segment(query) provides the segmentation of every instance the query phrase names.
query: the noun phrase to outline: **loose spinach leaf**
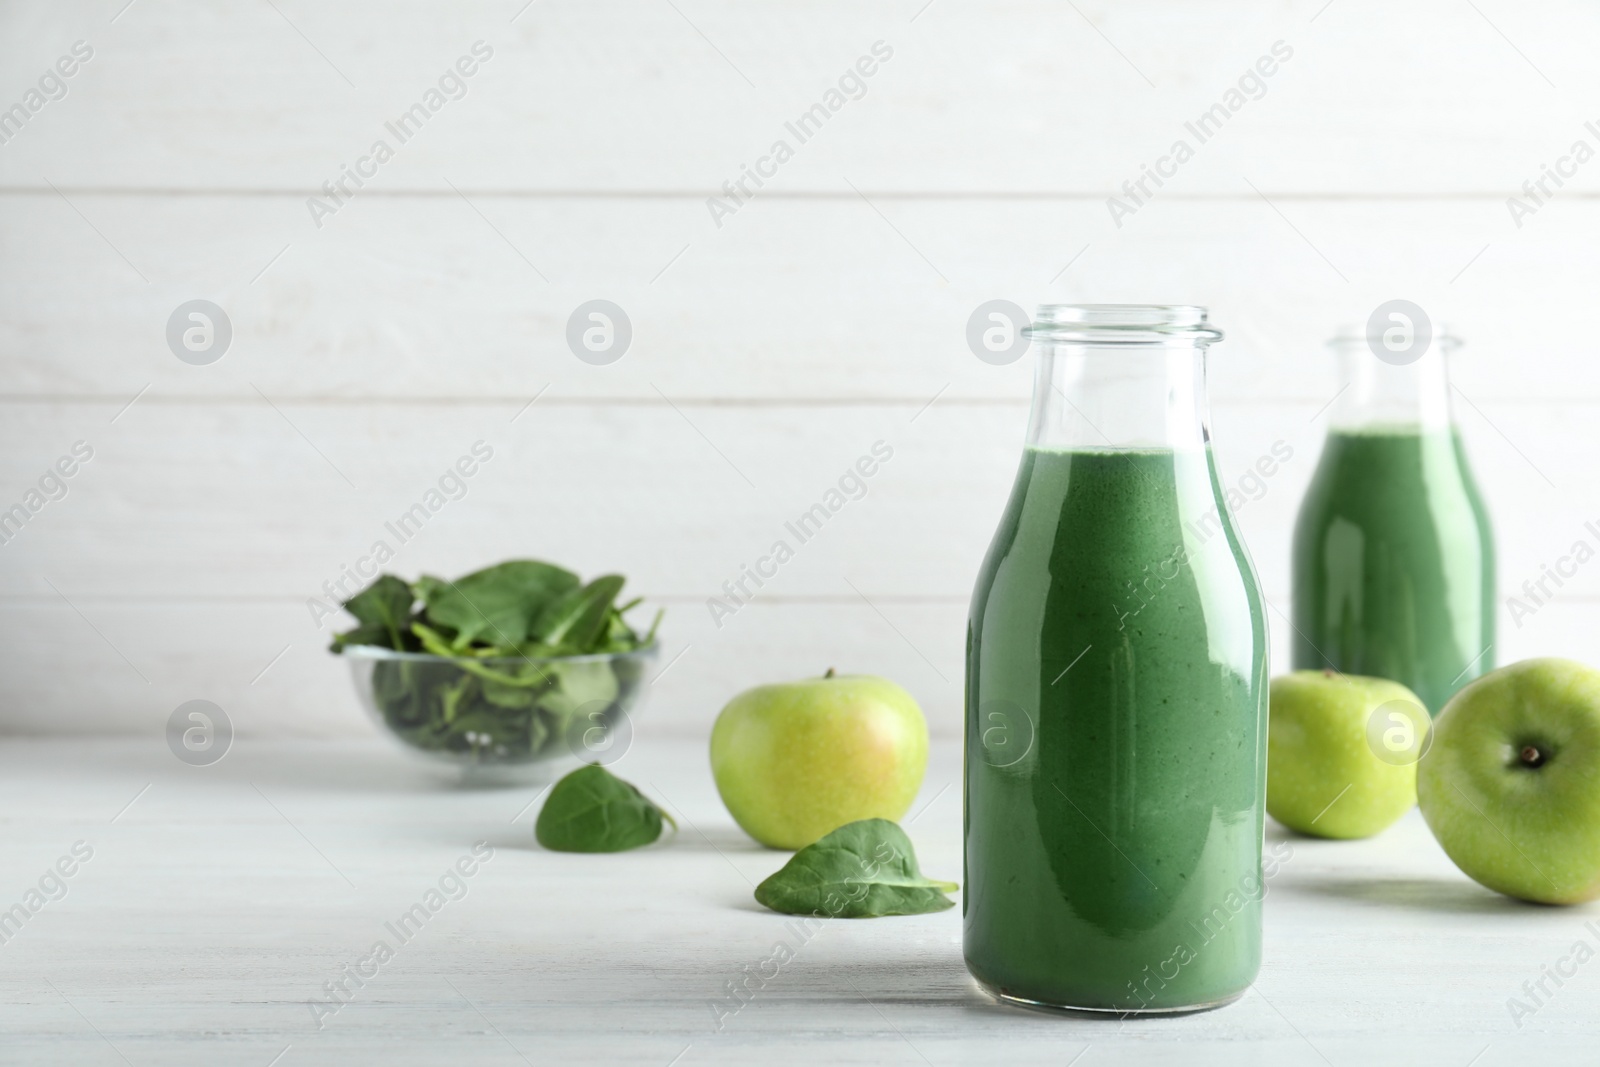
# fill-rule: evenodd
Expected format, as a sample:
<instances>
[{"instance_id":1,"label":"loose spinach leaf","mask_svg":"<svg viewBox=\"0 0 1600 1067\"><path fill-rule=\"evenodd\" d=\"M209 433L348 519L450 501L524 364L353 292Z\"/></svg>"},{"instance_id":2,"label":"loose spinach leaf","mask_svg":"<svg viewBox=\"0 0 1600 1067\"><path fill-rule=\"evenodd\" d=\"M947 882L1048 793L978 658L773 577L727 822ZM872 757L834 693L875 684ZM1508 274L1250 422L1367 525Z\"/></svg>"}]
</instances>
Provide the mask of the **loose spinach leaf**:
<instances>
[{"instance_id":1,"label":"loose spinach leaf","mask_svg":"<svg viewBox=\"0 0 1600 1067\"><path fill-rule=\"evenodd\" d=\"M756 901L778 912L825 917L860 918L928 913L949 908L955 903L944 895L959 889L956 883L930 880L922 876L909 838L895 823L882 819L868 819L847 824L797 852L784 867L762 882L755 891Z\"/></svg>"},{"instance_id":2,"label":"loose spinach leaf","mask_svg":"<svg viewBox=\"0 0 1600 1067\"><path fill-rule=\"evenodd\" d=\"M412 585L386 574L345 604L361 625L334 638L332 652L363 644L404 651L424 651L444 658L439 662L374 662L372 669L372 695L389 726L405 741L421 749L458 752L486 762L525 760L570 749L579 731L613 725L644 684L644 662L637 659L563 661L570 657L631 652L653 644L661 612L643 637L623 617L639 600L617 606L624 578L607 574L585 585L569 570L536 560L511 560L450 581L424 575Z\"/></svg>"},{"instance_id":3,"label":"loose spinach leaf","mask_svg":"<svg viewBox=\"0 0 1600 1067\"><path fill-rule=\"evenodd\" d=\"M663 818L675 828L677 823L630 784L617 778L599 764L591 764L569 773L553 787L536 821L535 836L540 845L550 850L570 852L620 852L649 844L661 837Z\"/></svg>"}]
</instances>

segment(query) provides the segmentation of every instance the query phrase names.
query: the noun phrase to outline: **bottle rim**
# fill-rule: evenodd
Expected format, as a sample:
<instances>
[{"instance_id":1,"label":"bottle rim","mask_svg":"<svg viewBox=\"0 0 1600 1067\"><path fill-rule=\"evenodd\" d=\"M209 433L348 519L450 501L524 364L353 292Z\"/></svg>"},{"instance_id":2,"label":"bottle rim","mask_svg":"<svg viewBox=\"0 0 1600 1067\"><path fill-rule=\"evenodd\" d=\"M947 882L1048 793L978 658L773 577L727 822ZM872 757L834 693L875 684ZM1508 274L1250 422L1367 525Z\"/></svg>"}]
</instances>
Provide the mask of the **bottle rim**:
<instances>
[{"instance_id":1,"label":"bottle rim","mask_svg":"<svg viewBox=\"0 0 1600 1067\"><path fill-rule=\"evenodd\" d=\"M1156 345L1176 343L1209 344L1223 338L1223 333L1208 321L1208 308L1195 305L1121 304L1045 304L1038 307L1035 320L1023 332L1034 342L1073 342L1100 345Z\"/></svg>"},{"instance_id":2,"label":"bottle rim","mask_svg":"<svg viewBox=\"0 0 1600 1067\"><path fill-rule=\"evenodd\" d=\"M1350 323L1338 328L1326 342L1326 346L1336 352L1342 352L1349 349L1363 347L1373 348L1384 343L1383 336L1369 337L1364 328ZM1438 346L1441 352L1448 354L1462 347L1465 342L1447 325L1441 324L1433 335L1431 344Z\"/></svg>"}]
</instances>

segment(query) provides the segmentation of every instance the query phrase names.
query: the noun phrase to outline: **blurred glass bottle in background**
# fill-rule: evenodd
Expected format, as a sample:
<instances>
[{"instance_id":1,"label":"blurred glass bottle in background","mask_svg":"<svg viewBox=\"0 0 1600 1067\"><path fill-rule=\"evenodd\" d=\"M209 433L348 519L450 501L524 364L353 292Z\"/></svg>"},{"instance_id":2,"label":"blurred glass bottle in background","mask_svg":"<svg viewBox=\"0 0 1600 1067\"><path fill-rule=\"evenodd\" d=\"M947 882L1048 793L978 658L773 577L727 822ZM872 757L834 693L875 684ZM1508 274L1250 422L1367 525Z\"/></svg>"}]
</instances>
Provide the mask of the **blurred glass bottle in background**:
<instances>
[{"instance_id":1,"label":"blurred glass bottle in background","mask_svg":"<svg viewBox=\"0 0 1600 1067\"><path fill-rule=\"evenodd\" d=\"M1447 357L1460 343L1449 336L1433 337L1422 309L1398 301L1375 312L1365 335L1352 330L1329 342L1341 362L1342 388L1330 408L1327 441L1298 515L1293 544L1292 575L1293 615L1292 664L1295 669L1322 668L1395 680L1410 687L1434 715L1458 688L1495 666L1495 562L1491 525L1451 413Z\"/></svg>"}]
</instances>

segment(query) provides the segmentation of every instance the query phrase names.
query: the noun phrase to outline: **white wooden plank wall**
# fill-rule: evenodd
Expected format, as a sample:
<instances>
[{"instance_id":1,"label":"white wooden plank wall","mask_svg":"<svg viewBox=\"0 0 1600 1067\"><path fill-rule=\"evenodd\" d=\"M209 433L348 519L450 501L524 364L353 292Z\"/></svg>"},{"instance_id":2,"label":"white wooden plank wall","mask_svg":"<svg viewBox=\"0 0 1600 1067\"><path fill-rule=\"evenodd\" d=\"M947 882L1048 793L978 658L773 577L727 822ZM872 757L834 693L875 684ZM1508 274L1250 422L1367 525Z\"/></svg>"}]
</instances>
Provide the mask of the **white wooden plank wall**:
<instances>
[{"instance_id":1,"label":"white wooden plank wall","mask_svg":"<svg viewBox=\"0 0 1600 1067\"><path fill-rule=\"evenodd\" d=\"M1600 369L1594 336L1600 161L1585 163L1517 226L1505 201L1583 142L1600 149L1599 11L1579 0L1381 3L1374 0L799 3L674 0L312 4L13 0L0 6L0 110L19 103L79 40L94 52L0 147L0 510L16 502L79 440L94 455L0 552L0 730L154 733L183 699L216 700L249 736L351 734L367 729L306 605L479 439L495 456L393 561L398 571L453 573L515 554L628 573L640 593L668 606L666 672L648 712L650 730L700 731L737 687L833 667L890 674L917 693L939 732L957 731L965 599L1014 471L1025 414L1028 363L992 368L965 349L965 319L985 299L1200 302L1229 334L1212 363L1213 427L1224 475L1233 480L1280 438L1295 456L1239 516L1274 605L1287 610L1288 536L1336 384L1323 339L1391 297L1413 299L1468 340L1456 367L1461 422L1498 526L1503 592L1513 592L1600 520ZM895 456L746 609L714 626L704 603L880 439ZM717 225L705 201L768 149L879 42L892 52L760 191ZM1502 613L1506 658L1549 652L1590 658L1600 616L1600 565L1518 628ZM571 310L596 297L622 305L635 331L628 354L608 367L579 362L563 339ZM192 298L224 307L234 339L219 363L189 366L166 347L167 317ZM481 40L493 53L405 144L385 130ZM1184 137L1195 155L1119 228L1105 202ZM384 137L395 156L318 227L306 202ZM1203 145L1187 129L1279 43L1290 53Z\"/></svg>"}]
</instances>

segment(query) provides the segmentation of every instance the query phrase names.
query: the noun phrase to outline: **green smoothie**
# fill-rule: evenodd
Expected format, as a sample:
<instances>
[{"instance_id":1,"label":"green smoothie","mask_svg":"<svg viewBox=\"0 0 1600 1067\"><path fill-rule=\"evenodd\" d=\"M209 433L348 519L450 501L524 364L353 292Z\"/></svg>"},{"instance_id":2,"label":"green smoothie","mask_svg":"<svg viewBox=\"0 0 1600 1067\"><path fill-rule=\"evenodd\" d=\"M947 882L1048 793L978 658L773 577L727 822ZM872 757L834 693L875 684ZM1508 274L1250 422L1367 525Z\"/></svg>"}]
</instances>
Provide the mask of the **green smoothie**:
<instances>
[{"instance_id":1,"label":"green smoothie","mask_svg":"<svg viewBox=\"0 0 1600 1067\"><path fill-rule=\"evenodd\" d=\"M1259 970L1267 662L1262 600L1205 450L1050 450L1030 448L976 586L968 628L965 949L969 969L994 992L1019 1001L1108 1011L1179 1010L1223 1003L1241 994Z\"/></svg>"},{"instance_id":2,"label":"green smoothie","mask_svg":"<svg viewBox=\"0 0 1600 1067\"><path fill-rule=\"evenodd\" d=\"M1467 465L1458 433L1450 429L1422 431L1411 427L1331 431L1298 516L1293 546L1293 667L1322 668L1392 679L1410 687L1435 715L1456 689L1494 667L1494 549L1487 513Z\"/></svg>"}]
</instances>

